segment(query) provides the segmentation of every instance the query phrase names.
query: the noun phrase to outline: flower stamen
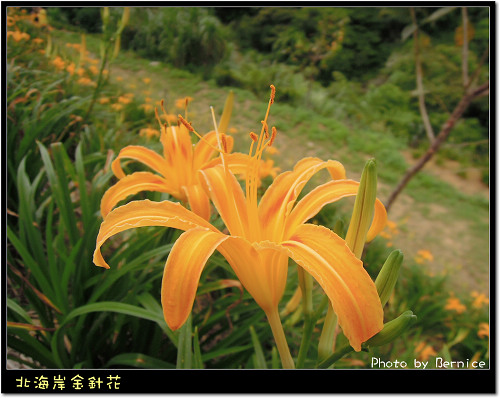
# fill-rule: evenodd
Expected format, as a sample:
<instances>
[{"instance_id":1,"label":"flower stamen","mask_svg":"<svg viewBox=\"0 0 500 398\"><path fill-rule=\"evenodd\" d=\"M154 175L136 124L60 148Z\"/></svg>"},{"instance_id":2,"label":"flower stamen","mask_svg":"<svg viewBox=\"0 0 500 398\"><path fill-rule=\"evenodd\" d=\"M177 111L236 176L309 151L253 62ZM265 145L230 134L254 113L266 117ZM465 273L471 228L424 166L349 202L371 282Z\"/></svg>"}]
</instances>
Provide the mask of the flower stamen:
<instances>
[{"instance_id":1,"label":"flower stamen","mask_svg":"<svg viewBox=\"0 0 500 398\"><path fill-rule=\"evenodd\" d=\"M250 134L252 141L249 154L250 160L246 177L246 198L247 210L249 217L249 221L254 220L251 224L251 233L257 237L260 233L260 224L258 221L258 214L257 191L259 183L259 174L260 164L263 152L266 148L268 143L274 141L276 134L276 130L273 126L272 133L273 135L270 140L266 142L269 138L268 126L267 122L271 105L274 101L275 94L276 90L273 84L271 87L271 92L269 101L264 120L261 121L262 125L261 131L259 136L252 132ZM254 145L256 143L255 153L252 154Z\"/></svg>"},{"instance_id":2,"label":"flower stamen","mask_svg":"<svg viewBox=\"0 0 500 398\"><path fill-rule=\"evenodd\" d=\"M178 117L179 121L191 132L192 132L201 140L202 140L213 149L219 152L222 152L222 149L216 147L209 142L200 134L192 127L191 123L190 123L179 114Z\"/></svg>"}]
</instances>

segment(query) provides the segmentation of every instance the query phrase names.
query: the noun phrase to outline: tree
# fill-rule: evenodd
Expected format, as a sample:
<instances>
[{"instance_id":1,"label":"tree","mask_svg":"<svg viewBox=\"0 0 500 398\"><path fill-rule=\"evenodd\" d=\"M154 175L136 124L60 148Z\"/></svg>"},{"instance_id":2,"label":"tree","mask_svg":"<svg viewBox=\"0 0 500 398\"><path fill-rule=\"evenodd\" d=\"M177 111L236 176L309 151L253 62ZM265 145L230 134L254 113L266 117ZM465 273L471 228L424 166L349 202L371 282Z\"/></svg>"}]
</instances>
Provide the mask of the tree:
<instances>
[{"instance_id":1,"label":"tree","mask_svg":"<svg viewBox=\"0 0 500 398\"><path fill-rule=\"evenodd\" d=\"M425 165L435 154L450 134L453 128L472 102L476 99L489 94L489 81L483 83L477 86L476 83L480 75L481 68L487 59L489 52L488 47L484 52L474 73L469 78L468 69L468 43L470 39L468 32L468 20L465 6L462 10L462 28L464 33L462 35L463 40L462 49L462 83L464 86L464 94L435 138L429 136L431 143L428 149L418 160L414 165L407 170L398 184L389 197L385 205L388 212L396 199L409 182ZM425 124L428 118L423 100L423 84L421 80L419 83L419 69L417 65L417 87L420 83L422 91L419 90L419 102L421 106L420 110ZM407 27L403 32L403 38L409 32L414 34L414 39L418 41L418 26L416 22L415 11L412 7L411 9L413 24L410 28ZM441 16L450 12L450 8L437 10L433 15ZM415 44L416 52L418 56L418 44ZM432 15L426 20L432 19ZM420 61L416 56L416 62Z\"/></svg>"}]
</instances>

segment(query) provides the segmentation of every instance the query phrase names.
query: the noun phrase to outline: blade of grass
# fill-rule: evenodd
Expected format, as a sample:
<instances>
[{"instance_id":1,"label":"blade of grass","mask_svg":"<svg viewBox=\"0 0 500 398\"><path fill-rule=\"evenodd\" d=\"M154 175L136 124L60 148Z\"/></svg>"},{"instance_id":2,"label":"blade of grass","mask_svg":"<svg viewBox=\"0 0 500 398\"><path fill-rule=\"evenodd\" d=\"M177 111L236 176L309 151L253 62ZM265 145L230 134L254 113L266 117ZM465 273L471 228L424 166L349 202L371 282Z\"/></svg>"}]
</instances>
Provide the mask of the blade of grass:
<instances>
[{"instance_id":1,"label":"blade of grass","mask_svg":"<svg viewBox=\"0 0 500 398\"><path fill-rule=\"evenodd\" d=\"M7 237L8 241L12 244L17 251L21 257L25 266L30 270L40 289L42 291L50 298L53 298L55 295L51 287L49 282L45 276L44 271L40 267L39 263L33 258L26 247L19 239L12 229L7 225Z\"/></svg>"},{"instance_id":2,"label":"blade of grass","mask_svg":"<svg viewBox=\"0 0 500 398\"><path fill-rule=\"evenodd\" d=\"M198 327L195 327L195 330L193 338L193 368L198 369L203 369L204 367L202 359L201 349L199 341L199 338Z\"/></svg>"},{"instance_id":3,"label":"blade of grass","mask_svg":"<svg viewBox=\"0 0 500 398\"><path fill-rule=\"evenodd\" d=\"M255 352L255 368L258 369L267 369L267 366L263 350L261 344L253 326L250 326L249 329L251 337Z\"/></svg>"},{"instance_id":4,"label":"blade of grass","mask_svg":"<svg viewBox=\"0 0 500 398\"><path fill-rule=\"evenodd\" d=\"M192 349L192 315L190 315L185 323L179 330L179 334L178 347L176 369L192 369L192 356L193 358Z\"/></svg>"},{"instance_id":5,"label":"blade of grass","mask_svg":"<svg viewBox=\"0 0 500 398\"><path fill-rule=\"evenodd\" d=\"M9 298L6 299L7 303L7 308L13 311L27 322L29 323L33 323L32 319L26 311L13 300Z\"/></svg>"},{"instance_id":6,"label":"blade of grass","mask_svg":"<svg viewBox=\"0 0 500 398\"><path fill-rule=\"evenodd\" d=\"M7 338L8 346L17 352L22 353L48 368L57 368L57 364L54 360L52 352L35 338L29 334L26 330L20 329L12 329L8 328L8 336ZM32 366L37 367L34 363Z\"/></svg>"},{"instance_id":7,"label":"blade of grass","mask_svg":"<svg viewBox=\"0 0 500 398\"><path fill-rule=\"evenodd\" d=\"M175 366L172 364L144 354L138 353L126 353L117 355L109 360L104 367L109 368L113 365L122 365L134 367L138 368L153 369L175 369Z\"/></svg>"},{"instance_id":8,"label":"blade of grass","mask_svg":"<svg viewBox=\"0 0 500 398\"><path fill-rule=\"evenodd\" d=\"M54 359L60 368L64 368L64 359L60 356L64 356L66 354L61 352L62 335L65 324L78 317L93 312L110 312L119 313L156 322L159 326L163 328L167 327L163 317L159 318L156 313L153 313L146 309L132 305L118 302L108 302L103 302L88 304L77 308L73 310L61 321L60 326L53 335L51 343L52 351L54 355Z\"/></svg>"},{"instance_id":9,"label":"blade of grass","mask_svg":"<svg viewBox=\"0 0 500 398\"><path fill-rule=\"evenodd\" d=\"M35 207L33 199L32 187L25 171L25 164L26 158L23 158L18 168L17 177L17 182L19 206L19 220L21 221L19 225L19 236L25 247L29 247L31 252L39 264L43 264L44 257L43 240L40 232L36 225L35 220L33 216L35 212Z\"/></svg>"}]
</instances>

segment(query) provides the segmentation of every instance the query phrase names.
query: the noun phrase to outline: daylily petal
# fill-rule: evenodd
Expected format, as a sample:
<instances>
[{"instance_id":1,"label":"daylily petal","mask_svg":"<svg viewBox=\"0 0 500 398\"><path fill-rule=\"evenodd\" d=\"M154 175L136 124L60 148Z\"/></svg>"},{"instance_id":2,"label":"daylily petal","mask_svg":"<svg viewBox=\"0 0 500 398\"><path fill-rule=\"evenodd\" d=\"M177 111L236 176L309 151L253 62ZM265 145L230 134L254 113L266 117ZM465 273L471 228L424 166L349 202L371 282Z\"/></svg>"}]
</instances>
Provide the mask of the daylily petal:
<instances>
[{"instance_id":1,"label":"daylily petal","mask_svg":"<svg viewBox=\"0 0 500 398\"><path fill-rule=\"evenodd\" d=\"M338 317L339 324L351 345L356 351L360 351L362 343L380 331L383 327L383 311L375 285L368 274L364 269L361 261L355 257L343 240L327 228L310 224L305 224L298 227L293 237L277 246L286 249L289 256L315 278L330 299L334 310Z\"/></svg>"},{"instance_id":2,"label":"daylily petal","mask_svg":"<svg viewBox=\"0 0 500 398\"><path fill-rule=\"evenodd\" d=\"M286 253L277 252L274 248L269 248L250 241L241 237L231 236L219 246L219 250L231 266L240 281L245 288L264 311L270 311L276 309L281 298L286 284L288 267L288 257Z\"/></svg>"},{"instance_id":3,"label":"daylily petal","mask_svg":"<svg viewBox=\"0 0 500 398\"><path fill-rule=\"evenodd\" d=\"M179 180L188 185L192 183L193 173L193 146L190 134L187 128L182 124L179 126L166 127L166 132L163 126L162 131L161 139L164 149L164 156L168 164L175 169L171 171L179 175Z\"/></svg>"},{"instance_id":4,"label":"daylily petal","mask_svg":"<svg viewBox=\"0 0 500 398\"><path fill-rule=\"evenodd\" d=\"M285 172L278 175L261 199L259 206L259 217L268 238L275 241L279 241L282 237L278 236L284 227L283 223L291 210L296 199L305 185L315 173L323 169L327 168L333 179L345 179L345 170L341 163L333 160L323 161L317 158L305 158L298 162L292 172Z\"/></svg>"},{"instance_id":5,"label":"daylily petal","mask_svg":"<svg viewBox=\"0 0 500 398\"><path fill-rule=\"evenodd\" d=\"M134 201L119 207L110 212L101 224L96 243L96 247L93 258L94 264L105 268L110 268L102 256L100 249L106 240L117 233L133 228L148 226L162 226L185 230L201 226L217 232L217 229L205 220L184 207L178 203L168 201L158 202L154 202L147 200Z\"/></svg>"},{"instance_id":6,"label":"daylily petal","mask_svg":"<svg viewBox=\"0 0 500 398\"><path fill-rule=\"evenodd\" d=\"M218 144L217 135L215 131L213 131L208 133L203 136L203 140L200 139L196 144L194 150L194 169L199 169L203 167L203 165L210 161L214 156L214 155L219 153L212 147L218 148ZM232 151L234 143L233 137L226 135L227 151L230 152Z\"/></svg>"},{"instance_id":7,"label":"daylily petal","mask_svg":"<svg viewBox=\"0 0 500 398\"><path fill-rule=\"evenodd\" d=\"M241 177L239 178L245 177L249 170L252 159L248 154L238 153L231 153L229 154L225 154L224 157L226 163L230 171L236 176ZM259 169L259 177L264 178L270 174L270 167L265 168L266 165L264 161L261 161L261 166ZM221 164L222 160L219 156L203 165L202 169L207 169L215 166Z\"/></svg>"},{"instance_id":8,"label":"daylily petal","mask_svg":"<svg viewBox=\"0 0 500 398\"><path fill-rule=\"evenodd\" d=\"M147 191L166 192L177 198L182 200L180 193L165 179L155 174L148 172L137 172L126 176L118 181L115 185L111 186L105 193L101 201L101 214L104 219L117 203L131 195L135 194L142 191Z\"/></svg>"},{"instance_id":9,"label":"daylily petal","mask_svg":"<svg viewBox=\"0 0 500 398\"><path fill-rule=\"evenodd\" d=\"M286 226L285 237L290 236L298 225L302 224L313 217L326 205L334 202L345 197L356 195L359 187L359 182L351 180L338 180L331 181L319 186L307 194L298 202L289 215L286 221ZM374 239L385 226L387 219L387 213L383 204L380 200L376 199L374 217L367 236L367 241Z\"/></svg>"},{"instance_id":10,"label":"daylily petal","mask_svg":"<svg viewBox=\"0 0 500 398\"><path fill-rule=\"evenodd\" d=\"M245 236L245 233L248 229L248 219L244 195L240 185L232 173L226 171L222 165L219 165L211 168L199 171L200 180L205 191L209 195L218 211L226 226L232 235L241 236Z\"/></svg>"},{"instance_id":11,"label":"daylily petal","mask_svg":"<svg viewBox=\"0 0 500 398\"><path fill-rule=\"evenodd\" d=\"M188 186L184 186L182 187L185 194L191 210L195 213L203 218L208 221L210 218L211 211L210 202L209 198L205 191L202 189L201 185L190 185Z\"/></svg>"},{"instance_id":12,"label":"daylily petal","mask_svg":"<svg viewBox=\"0 0 500 398\"><path fill-rule=\"evenodd\" d=\"M218 232L214 232L203 228L194 228L185 232L177 239L172 248L166 262L163 275L161 293L161 301L166 322L172 330L176 330L184 324L191 312L197 289L201 273L208 259L218 247L228 236Z\"/></svg>"},{"instance_id":13,"label":"daylily petal","mask_svg":"<svg viewBox=\"0 0 500 398\"><path fill-rule=\"evenodd\" d=\"M166 164L165 159L155 152L147 148L140 146L127 146L121 150L117 158L112 163L112 169L116 177L122 179L125 175L120 164L121 159L127 158L136 160L143 163L155 171L164 176L168 175L169 170Z\"/></svg>"}]
</instances>

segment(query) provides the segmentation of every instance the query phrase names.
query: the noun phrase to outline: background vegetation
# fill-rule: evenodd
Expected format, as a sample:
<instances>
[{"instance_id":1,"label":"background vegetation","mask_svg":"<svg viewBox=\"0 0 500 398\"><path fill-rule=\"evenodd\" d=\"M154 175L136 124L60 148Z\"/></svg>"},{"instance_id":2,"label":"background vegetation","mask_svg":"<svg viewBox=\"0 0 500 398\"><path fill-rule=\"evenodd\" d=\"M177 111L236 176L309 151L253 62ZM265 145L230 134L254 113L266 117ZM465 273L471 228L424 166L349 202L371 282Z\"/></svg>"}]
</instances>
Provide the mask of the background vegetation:
<instances>
[{"instance_id":1,"label":"background vegetation","mask_svg":"<svg viewBox=\"0 0 500 398\"><path fill-rule=\"evenodd\" d=\"M271 118L278 129L276 162L284 171L304 155L338 159L347 166L348 176L357 179L367 158L377 158L382 201L388 196L406 170L429 146L418 103L411 15L409 8L196 8L132 8L128 23L120 31L121 9L111 9L109 31L103 30L102 9L51 7L45 10L9 8L7 47L7 208L8 332L9 358L24 366L58 368L140 367L147 368L203 367L216 368L278 367L278 360L263 313L242 288L219 282L236 278L221 257L214 256L202 278L191 323L179 332L170 331L163 320L159 294L163 265L178 232L144 227L123 235L106 247L111 271L94 267L91 259L100 222L99 204L103 193L113 182L110 163L122 147L131 143L161 150L159 140L140 134L142 128L156 127L153 109L162 98L171 113L179 112L174 100L192 95L189 111L194 126L210 131L209 104L221 110L229 89L237 94L232 123L238 150L248 151L248 132L259 125L270 82L278 88ZM486 192L489 179L489 101L487 95L472 102L438 153L429 173L418 173L391 211L388 229L368 247L363 260L374 277L389 253L397 247L406 255L396 289L385 310L389 320L410 308L419 319L404 338L368 353L346 356L335 367L369 367L371 355L388 360L425 360L438 356L455 360L489 359L489 201ZM433 130L437 133L465 92L462 81L463 39L461 8L438 9L416 8L427 111ZM488 80L488 62L483 60L489 38L489 7L470 7L468 11L468 70L478 69L478 81ZM283 318L292 352L297 350L302 331L300 308ZM332 227L339 219L347 223L352 202L325 208L316 221ZM296 276L291 266L290 285L282 302L283 310L294 291ZM178 349L194 353L189 363L178 363ZM169 199L167 194L149 193L138 195L154 200ZM442 175L452 164L456 166L445 182ZM318 340L322 317L312 337ZM321 291L316 286L316 304L320 303Z\"/></svg>"}]
</instances>

